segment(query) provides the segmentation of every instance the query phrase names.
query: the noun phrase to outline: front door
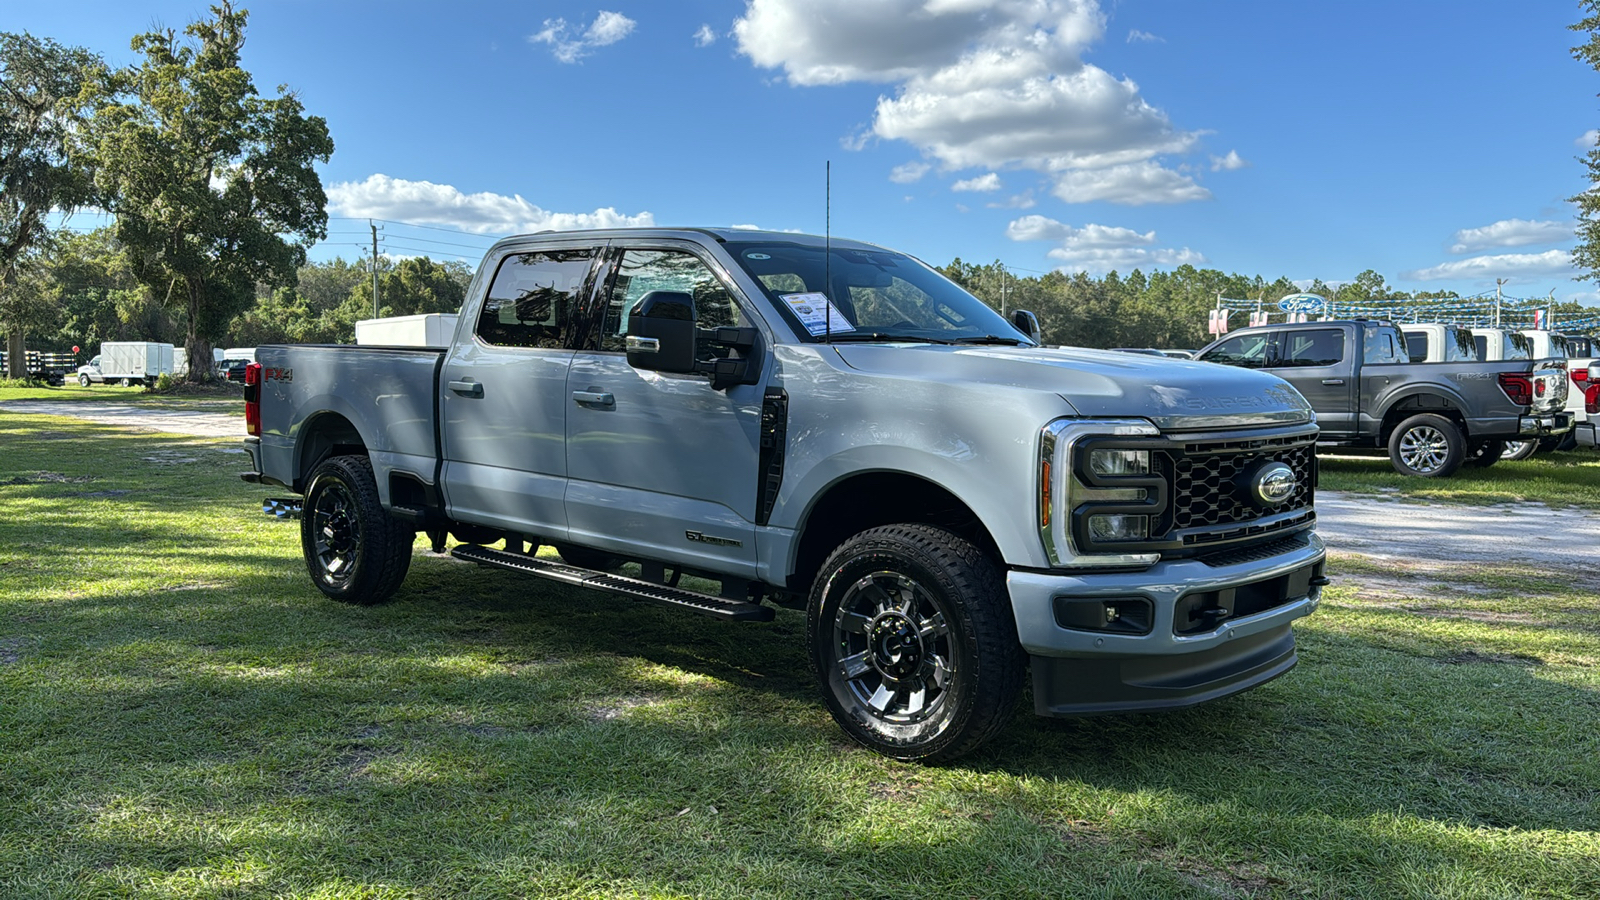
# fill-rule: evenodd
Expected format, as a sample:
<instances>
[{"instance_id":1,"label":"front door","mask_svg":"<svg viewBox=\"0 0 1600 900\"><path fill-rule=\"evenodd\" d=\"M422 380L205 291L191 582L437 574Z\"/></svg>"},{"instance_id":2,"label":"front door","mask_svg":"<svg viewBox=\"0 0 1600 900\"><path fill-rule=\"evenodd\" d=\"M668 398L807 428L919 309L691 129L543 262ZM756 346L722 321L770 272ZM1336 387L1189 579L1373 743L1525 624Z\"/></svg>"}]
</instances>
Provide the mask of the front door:
<instances>
[{"instance_id":1,"label":"front door","mask_svg":"<svg viewBox=\"0 0 1600 900\"><path fill-rule=\"evenodd\" d=\"M623 340L628 312L648 291L681 291L694 297L698 328L751 324L727 278L689 246L676 246L626 247L614 258L594 312L602 320L592 349L575 354L568 379L567 424L568 469L567 516L572 542L717 572L755 577L755 535L761 411L768 368L763 365L761 383L714 391L707 377L635 370L627 364Z\"/></svg>"},{"instance_id":2,"label":"front door","mask_svg":"<svg viewBox=\"0 0 1600 900\"><path fill-rule=\"evenodd\" d=\"M512 253L500 260L483 304L469 334L464 321L440 376L445 492L452 516L462 521L492 526L551 540L564 539L567 528L564 497L567 476L566 435L568 404L566 385L573 354L570 343L583 291L601 254L597 246L573 246Z\"/></svg>"},{"instance_id":3,"label":"front door","mask_svg":"<svg viewBox=\"0 0 1600 900\"><path fill-rule=\"evenodd\" d=\"M1278 352L1270 371L1286 380L1300 392L1315 410L1322 433L1327 436L1350 435L1356 431L1355 401L1356 389L1352 356L1361 349L1347 346L1345 329L1340 328L1289 329L1280 333Z\"/></svg>"}]
</instances>

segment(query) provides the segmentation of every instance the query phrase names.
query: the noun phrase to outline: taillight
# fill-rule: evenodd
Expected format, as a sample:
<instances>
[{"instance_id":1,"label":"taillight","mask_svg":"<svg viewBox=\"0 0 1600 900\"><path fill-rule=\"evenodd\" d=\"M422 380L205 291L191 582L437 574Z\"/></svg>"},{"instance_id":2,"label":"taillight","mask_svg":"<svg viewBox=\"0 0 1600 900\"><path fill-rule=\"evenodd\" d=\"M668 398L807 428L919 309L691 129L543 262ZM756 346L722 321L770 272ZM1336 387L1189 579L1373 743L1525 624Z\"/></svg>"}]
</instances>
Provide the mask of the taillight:
<instances>
[{"instance_id":1,"label":"taillight","mask_svg":"<svg viewBox=\"0 0 1600 900\"><path fill-rule=\"evenodd\" d=\"M1514 405L1525 406L1531 405L1533 397L1533 386L1531 378L1526 373L1499 373L1498 378L1501 388Z\"/></svg>"},{"instance_id":2,"label":"taillight","mask_svg":"<svg viewBox=\"0 0 1600 900\"><path fill-rule=\"evenodd\" d=\"M1587 366L1573 366L1570 370L1570 375L1571 379L1576 386L1583 388L1587 386L1588 382L1588 370Z\"/></svg>"},{"instance_id":3,"label":"taillight","mask_svg":"<svg viewBox=\"0 0 1600 900\"><path fill-rule=\"evenodd\" d=\"M248 434L259 437L261 433L260 389L261 385L262 367L259 363L252 362L245 367L244 382L245 416Z\"/></svg>"},{"instance_id":4,"label":"taillight","mask_svg":"<svg viewBox=\"0 0 1600 900\"><path fill-rule=\"evenodd\" d=\"M1585 389L1584 397L1586 413L1591 415L1600 414L1600 383L1591 383Z\"/></svg>"}]
</instances>

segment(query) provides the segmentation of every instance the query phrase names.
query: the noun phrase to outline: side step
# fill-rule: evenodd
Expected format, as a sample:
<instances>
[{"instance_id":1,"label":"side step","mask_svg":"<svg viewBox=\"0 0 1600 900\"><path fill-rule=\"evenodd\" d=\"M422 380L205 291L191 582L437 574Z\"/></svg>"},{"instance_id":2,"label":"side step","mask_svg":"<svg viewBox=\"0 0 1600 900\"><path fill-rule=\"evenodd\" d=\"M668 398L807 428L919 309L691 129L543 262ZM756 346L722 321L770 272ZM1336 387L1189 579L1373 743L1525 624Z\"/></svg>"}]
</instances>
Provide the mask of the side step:
<instances>
[{"instance_id":1,"label":"side step","mask_svg":"<svg viewBox=\"0 0 1600 900\"><path fill-rule=\"evenodd\" d=\"M539 559L528 555L512 553L476 545L459 545L451 550L452 556L470 562L494 566L580 586L658 602L709 616L736 621L771 621L774 617L774 609L760 604L729 599L612 574Z\"/></svg>"}]
</instances>

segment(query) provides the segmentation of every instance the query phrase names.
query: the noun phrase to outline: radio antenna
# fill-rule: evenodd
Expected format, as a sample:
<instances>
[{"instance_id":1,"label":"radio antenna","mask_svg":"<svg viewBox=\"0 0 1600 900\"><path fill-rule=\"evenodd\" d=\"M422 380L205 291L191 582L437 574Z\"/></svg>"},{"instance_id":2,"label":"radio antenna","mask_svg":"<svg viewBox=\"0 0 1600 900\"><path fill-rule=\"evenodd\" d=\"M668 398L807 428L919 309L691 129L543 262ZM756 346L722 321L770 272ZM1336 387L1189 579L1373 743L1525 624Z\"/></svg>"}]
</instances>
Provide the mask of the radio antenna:
<instances>
[{"instance_id":1,"label":"radio antenna","mask_svg":"<svg viewBox=\"0 0 1600 900\"><path fill-rule=\"evenodd\" d=\"M825 162L825 274L824 295L825 343L831 344L831 327L832 309L831 292L832 288L831 277L831 159Z\"/></svg>"}]
</instances>

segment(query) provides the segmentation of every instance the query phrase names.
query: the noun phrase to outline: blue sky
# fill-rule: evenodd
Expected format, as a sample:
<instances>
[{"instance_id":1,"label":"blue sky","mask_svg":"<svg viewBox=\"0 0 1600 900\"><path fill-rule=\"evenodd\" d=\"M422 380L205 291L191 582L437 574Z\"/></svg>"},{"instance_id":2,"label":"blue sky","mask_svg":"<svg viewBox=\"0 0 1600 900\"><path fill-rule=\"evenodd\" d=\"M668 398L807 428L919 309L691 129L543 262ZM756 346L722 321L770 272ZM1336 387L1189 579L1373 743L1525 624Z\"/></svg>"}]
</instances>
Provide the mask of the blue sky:
<instances>
[{"instance_id":1,"label":"blue sky","mask_svg":"<svg viewBox=\"0 0 1600 900\"><path fill-rule=\"evenodd\" d=\"M1185 262L1253 275L1343 282L1372 267L1398 289L1490 290L1505 277L1507 295L1600 302L1595 285L1571 280L1572 196L1584 186L1578 156L1600 126L1600 75L1570 58L1577 2L1197 2L1179 0L617 0L590 2L440 3L266 0L252 4L245 61L263 92L285 83L328 123L338 149L322 173L335 218L318 257L359 255L368 217L383 218L385 252L477 260L495 235L598 224L741 225L820 232L824 226L824 164L831 160L833 233L909 251L932 263L1000 260L1018 271L1168 269ZM154 26L181 27L206 11L199 1L9 3L0 30L29 31L130 63L129 38Z\"/></svg>"}]
</instances>

